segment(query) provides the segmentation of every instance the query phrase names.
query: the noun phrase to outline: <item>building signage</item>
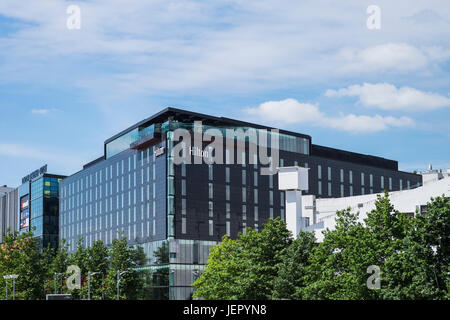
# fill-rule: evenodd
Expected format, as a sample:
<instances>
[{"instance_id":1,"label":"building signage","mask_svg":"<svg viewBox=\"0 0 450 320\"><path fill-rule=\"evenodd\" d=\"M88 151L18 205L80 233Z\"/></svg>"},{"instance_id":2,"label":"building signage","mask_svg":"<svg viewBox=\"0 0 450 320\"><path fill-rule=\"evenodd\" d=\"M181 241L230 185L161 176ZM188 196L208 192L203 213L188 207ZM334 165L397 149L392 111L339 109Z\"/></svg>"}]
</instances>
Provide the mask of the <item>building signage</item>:
<instances>
[{"instance_id":1,"label":"building signage","mask_svg":"<svg viewBox=\"0 0 450 320\"><path fill-rule=\"evenodd\" d=\"M29 226L29 195L24 195L20 200L20 217L19 215L20 224L19 226L20 230L27 229Z\"/></svg>"},{"instance_id":2,"label":"building signage","mask_svg":"<svg viewBox=\"0 0 450 320\"><path fill-rule=\"evenodd\" d=\"M47 172L47 164L41 167L41 168L34 171L28 175L22 178L22 184L23 184L30 181Z\"/></svg>"},{"instance_id":3,"label":"building signage","mask_svg":"<svg viewBox=\"0 0 450 320\"><path fill-rule=\"evenodd\" d=\"M160 148L154 150L155 157L156 155L157 157L163 154L164 154L164 147L160 147Z\"/></svg>"},{"instance_id":4,"label":"building signage","mask_svg":"<svg viewBox=\"0 0 450 320\"><path fill-rule=\"evenodd\" d=\"M213 148L207 148L210 150L202 150L201 148L197 147L193 146L195 147L190 147L190 148L189 152L191 156L192 155L199 157L207 158L211 158L212 154L211 149Z\"/></svg>"}]
</instances>

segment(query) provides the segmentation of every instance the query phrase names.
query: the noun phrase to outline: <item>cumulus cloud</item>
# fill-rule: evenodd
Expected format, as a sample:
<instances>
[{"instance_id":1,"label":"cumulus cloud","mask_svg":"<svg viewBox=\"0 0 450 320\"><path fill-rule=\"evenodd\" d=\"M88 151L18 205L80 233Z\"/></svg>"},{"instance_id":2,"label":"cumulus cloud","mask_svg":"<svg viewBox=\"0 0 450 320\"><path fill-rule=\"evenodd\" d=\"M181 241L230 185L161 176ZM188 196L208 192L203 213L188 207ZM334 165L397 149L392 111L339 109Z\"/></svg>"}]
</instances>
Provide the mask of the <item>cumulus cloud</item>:
<instances>
[{"instance_id":1,"label":"cumulus cloud","mask_svg":"<svg viewBox=\"0 0 450 320\"><path fill-rule=\"evenodd\" d=\"M421 50L413 46L403 43L387 43L362 49L346 48L339 50L339 57L343 60L343 65L340 69L345 72L360 72L383 71L410 71L424 68L431 62L431 57Z\"/></svg>"},{"instance_id":2,"label":"cumulus cloud","mask_svg":"<svg viewBox=\"0 0 450 320\"><path fill-rule=\"evenodd\" d=\"M258 108L248 108L247 112L252 115L259 116L266 119L270 119L287 123L314 122L318 121L325 116L319 111L319 106L308 103L301 103L294 99L287 99L279 101L270 101L262 103Z\"/></svg>"},{"instance_id":3,"label":"cumulus cloud","mask_svg":"<svg viewBox=\"0 0 450 320\"><path fill-rule=\"evenodd\" d=\"M421 111L433 110L436 109L450 106L450 98L444 96L436 93L424 92L413 88L407 87L396 88L394 85L386 83L381 83L373 84L365 83L362 85L353 85L336 90L327 90L325 95L329 97L358 97L361 104L367 107L378 108L384 110L398 110Z\"/></svg>"},{"instance_id":4,"label":"cumulus cloud","mask_svg":"<svg viewBox=\"0 0 450 320\"><path fill-rule=\"evenodd\" d=\"M309 123L318 126L344 131L358 133L383 131L393 127L411 127L416 124L411 118L403 117L398 118L389 116L384 117L379 115L372 116L351 114L341 115L337 117L329 116L319 110L319 106L308 103L302 103L292 98L286 100L265 102L256 107L244 110L249 114L266 121L271 121L287 123Z\"/></svg>"}]
</instances>

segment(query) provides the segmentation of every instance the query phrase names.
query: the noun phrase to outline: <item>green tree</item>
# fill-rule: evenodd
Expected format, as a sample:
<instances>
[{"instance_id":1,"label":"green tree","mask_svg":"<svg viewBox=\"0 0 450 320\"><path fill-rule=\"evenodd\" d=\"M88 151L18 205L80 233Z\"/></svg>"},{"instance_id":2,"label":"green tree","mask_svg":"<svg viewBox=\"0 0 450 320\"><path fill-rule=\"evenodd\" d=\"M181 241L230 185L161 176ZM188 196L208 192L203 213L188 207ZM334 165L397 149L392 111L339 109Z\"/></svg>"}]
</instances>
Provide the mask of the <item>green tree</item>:
<instances>
[{"instance_id":1,"label":"green tree","mask_svg":"<svg viewBox=\"0 0 450 320\"><path fill-rule=\"evenodd\" d=\"M282 251L292 243L292 234L287 230L285 222L279 218L269 219L259 234L256 230L248 228L246 234L239 234L238 239L234 240L224 237L221 243L216 246L211 250L205 271L194 283L195 288L194 297L198 298L213 299L270 299L273 289L278 270L277 265L282 262L283 255Z\"/></svg>"},{"instance_id":2,"label":"green tree","mask_svg":"<svg viewBox=\"0 0 450 320\"><path fill-rule=\"evenodd\" d=\"M35 300L44 298L44 283L46 276L45 263L40 259L44 256L40 251L38 243L33 237L33 232L27 232L20 234L17 231L12 233L7 232L3 242L0 246L0 274L4 275L13 274L18 274L19 276L16 280L16 298L20 299ZM0 286L0 298L5 299L5 285ZM9 281L10 291L12 294L12 281ZM10 300L13 297L9 295Z\"/></svg>"},{"instance_id":3,"label":"green tree","mask_svg":"<svg viewBox=\"0 0 450 320\"><path fill-rule=\"evenodd\" d=\"M239 298L239 290L240 276L244 271L244 265L240 263L243 260L242 247L239 240L233 240L224 235L221 243L215 246L210 250L210 254L206 266L206 268L202 274L193 284L196 289L192 297L201 298L212 300L230 300Z\"/></svg>"},{"instance_id":4,"label":"green tree","mask_svg":"<svg viewBox=\"0 0 450 320\"><path fill-rule=\"evenodd\" d=\"M57 274L56 289L56 293L67 293L68 291L64 281L60 281L66 272L69 265L69 259L68 246L63 238L59 244L57 250L48 248L46 251L46 253L50 260L50 263L48 264L46 276L47 280L45 286L47 293L55 293L55 273Z\"/></svg>"},{"instance_id":5,"label":"green tree","mask_svg":"<svg viewBox=\"0 0 450 320\"><path fill-rule=\"evenodd\" d=\"M74 265L80 268L81 275L82 279L81 284L81 289L75 289L69 290L70 294L72 295L73 299L80 299L87 298L87 289L84 288L86 282L86 278L88 270L88 263L89 259L88 252L84 245L84 238L80 236L77 241L77 247L74 253L70 256L69 261L70 265ZM63 279L67 279L69 275L64 272Z\"/></svg>"},{"instance_id":6,"label":"green tree","mask_svg":"<svg viewBox=\"0 0 450 320\"><path fill-rule=\"evenodd\" d=\"M85 265L86 269L85 278L85 282L81 293L83 297L88 297L88 282L89 272L97 274L91 274L90 278L91 294L91 299L102 299L104 292L104 279L107 273L109 261L109 253L107 248L101 240L96 240L92 245L92 246L86 249L86 258Z\"/></svg>"},{"instance_id":7,"label":"green tree","mask_svg":"<svg viewBox=\"0 0 450 320\"><path fill-rule=\"evenodd\" d=\"M403 242L391 256L387 257L383 277L382 296L386 299L449 299L450 253L450 198L438 197L431 200L427 205L427 212L423 214L418 214L412 219Z\"/></svg>"},{"instance_id":8,"label":"green tree","mask_svg":"<svg viewBox=\"0 0 450 320\"><path fill-rule=\"evenodd\" d=\"M277 265L278 271L278 275L274 283L274 288L272 298L277 300L282 299L300 299L302 298L297 289L305 286L304 279L308 262L313 251L316 246L316 240L313 233L310 232L300 231L297 238L293 241L291 245L284 249L282 253L282 261Z\"/></svg>"},{"instance_id":9,"label":"green tree","mask_svg":"<svg viewBox=\"0 0 450 320\"><path fill-rule=\"evenodd\" d=\"M138 272L134 269L140 267L139 263L142 263L143 259L141 250L128 245L126 237L122 237L121 239L114 239L111 247L109 250L109 268L105 282L107 296L111 299L116 299L117 279L118 271L122 272L127 271L121 276L120 287L120 299L129 299L134 300L139 298L139 293L142 292L143 283L139 279Z\"/></svg>"},{"instance_id":10,"label":"green tree","mask_svg":"<svg viewBox=\"0 0 450 320\"><path fill-rule=\"evenodd\" d=\"M303 279L304 287L296 287L296 295L305 299L358 299L371 298L371 292L367 290L366 283L367 276L366 271L368 266L373 265L375 260L370 247L371 242L363 226L358 220L358 214L354 214L348 209L337 212L336 227L334 230L326 230L324 233L324 239L314 250L305 269L305 275Z\"/></svg>"}]
</instances>

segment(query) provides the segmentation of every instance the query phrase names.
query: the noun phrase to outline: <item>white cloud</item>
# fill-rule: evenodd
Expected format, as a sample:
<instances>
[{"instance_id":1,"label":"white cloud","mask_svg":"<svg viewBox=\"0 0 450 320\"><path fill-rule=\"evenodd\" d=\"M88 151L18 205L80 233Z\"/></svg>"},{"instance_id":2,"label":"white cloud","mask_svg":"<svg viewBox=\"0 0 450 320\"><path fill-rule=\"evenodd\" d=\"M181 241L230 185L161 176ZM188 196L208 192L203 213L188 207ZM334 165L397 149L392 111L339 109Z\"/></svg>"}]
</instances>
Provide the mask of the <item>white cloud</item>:
<instances>
[{"instance_id":1,"label":"white cloud","mask_svg":"<svg viewBox=\"0 0 450 320\"><path fill-rule=\"evenodd\" d=\"M362 72L385 71L393 72L396 71L411 71L425 68L432 61L434 57L429 56L421 50L413 46L403 43L388 43L369 47L364 49L345 48L340 50L338 56L342 59L343 65L340 69L343 72Z\"/></svg>"},{"instance_id":2,"label":"white cloud","mask_svg":"<svg viewBox=\"0 0 450 320\"><path fill-rule=\"evenodd\" d=\"M358 133L383 131L393 127L411 127L416 124L411 118L403 117L398 118L389 116L384 117L379 115L372 116L351 114L345 115L341 115L337 117L328 116L319 110L318 106L307 103L302 103L294 99L285 99L287 100L265 102L254 108L249 108L244 110L249 114L265 121L289 123L309 123L317 126L335 129L343 131Z\"/></svg>"},{"instance_id":3,"label":"white cloud","mask_svg":"<svg viewBox=\"0 0 450 320\"><path fill-rule=\"evenodd\" d=\"M262 117L262 118L289 123L314 122L318 121L323 118L323 114L319 110L317 105L313 105L309 103L301 103L294 99L287 99L279 101L270 101L262 103L258 108L249 108L246 110L249 114Z\"/></svg>"},{"instance_id":4,"label":"white cloud","mask_svg":"<svg viewBox=\"0 0 450 320\"><path fill-rule=\"evenodd\" d=\"M411 22L399 19L433 7L440 8L440 15L445 16L449 11L438 1L432 0L425 4L400 1L380 3L384 13L382 30L388 28L381 39L378 33L368 33L365 22L367 5L357 1L344 5L328 0L318 6L306 1L242 0L219 0L212 2L165 0L146 1L136 0L121 1L113 0L73 1L81 7L82 26L80 30L72 31L66 29L66 13L67 1L55 0L50 2L2 0L0 4L0 15L19 20L19 24L4 36L0 36L0 57L7 61L0 68L0 81L46 82L53 81L59 84L81 86L93 92L93 96L151 94L169 91L178 93L182 90L199 92L224 91L230 92L275 89L320 82L326 79L352 76L362 71L410 71L428 67L431 61L446 61L449 30L431 24L425 29L412 33L408 32ZM426 42L436 52L430 55L425 49L402 43L406 38L415 44ZM57 72L46 78L50 61ZM377 46L373 43L388 42Z\"/></svg>"},{"instance_id":5,"label":"white cloud","mask_svg":"<svg viewBox=\"0 0 450 320\"><path fill-rule=\"evenodd\" d=\"M45 115L43 114L48 114L50 111L50 109L33 109L32 108L31 113L36 114Z\"/></svg>"},{"instance_id":6,"label":"white cloud","mask_svg":"<svg viewBox=\"0 0 450 320\"><path fill-rule=\"evenodd\" d=\"M342 88L338 90L327 90L325 95L329 97L343 97L347 96L352 97L358 97L361 104L367 107L378 108L384 110L398 110L421 111L431 110L450 106L450 98L444 96L436 93L424 92L413 88L407 87L396 88L394 85L386 83L381 83L373 84L365 83L362 85L352 85L346 88Z\"/></svg>"}]
</instances>

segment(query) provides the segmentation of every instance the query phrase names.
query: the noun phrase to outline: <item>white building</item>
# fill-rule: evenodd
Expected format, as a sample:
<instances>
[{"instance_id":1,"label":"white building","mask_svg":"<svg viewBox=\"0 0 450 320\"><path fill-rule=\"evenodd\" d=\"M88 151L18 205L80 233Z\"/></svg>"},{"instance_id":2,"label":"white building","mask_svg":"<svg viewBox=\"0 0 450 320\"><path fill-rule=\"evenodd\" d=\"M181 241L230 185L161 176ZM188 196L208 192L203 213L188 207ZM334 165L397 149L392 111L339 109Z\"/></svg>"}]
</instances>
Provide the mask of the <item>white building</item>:
<instances>
[{"instance_id":1,"label":"white building","mask_svg":"<svg viewBox=\"0 0 450 320\"><path fill-rule=\"evenodd\" d=\"M361 222L367 217L367 213L374 209L378 194L370 194L368 195L363 195L339 198L317 198L313 195L303 195L301 201L296 201L300 204L299 208L292 205L288 206L288 197L286 197L286 220L288 223L288 228L295 234L298 229L309 231L314 231L318 241L323 241L323 236L322 231L328 228L332 230L335 226L336 211L342 210L348 208L354 213L359 212L359 218ZM413 189L391 192L389 193L389 197L395 209L408 214L413 215L417 212L424 212L427 202L429 202L431 197L443 196L450 197L450 168L445 172L438 170L432 170L431 165L429 170L423 173L423 186ZM289 225L289 221L302 221L300 228Z\"/></svg>"}]
</instances>

